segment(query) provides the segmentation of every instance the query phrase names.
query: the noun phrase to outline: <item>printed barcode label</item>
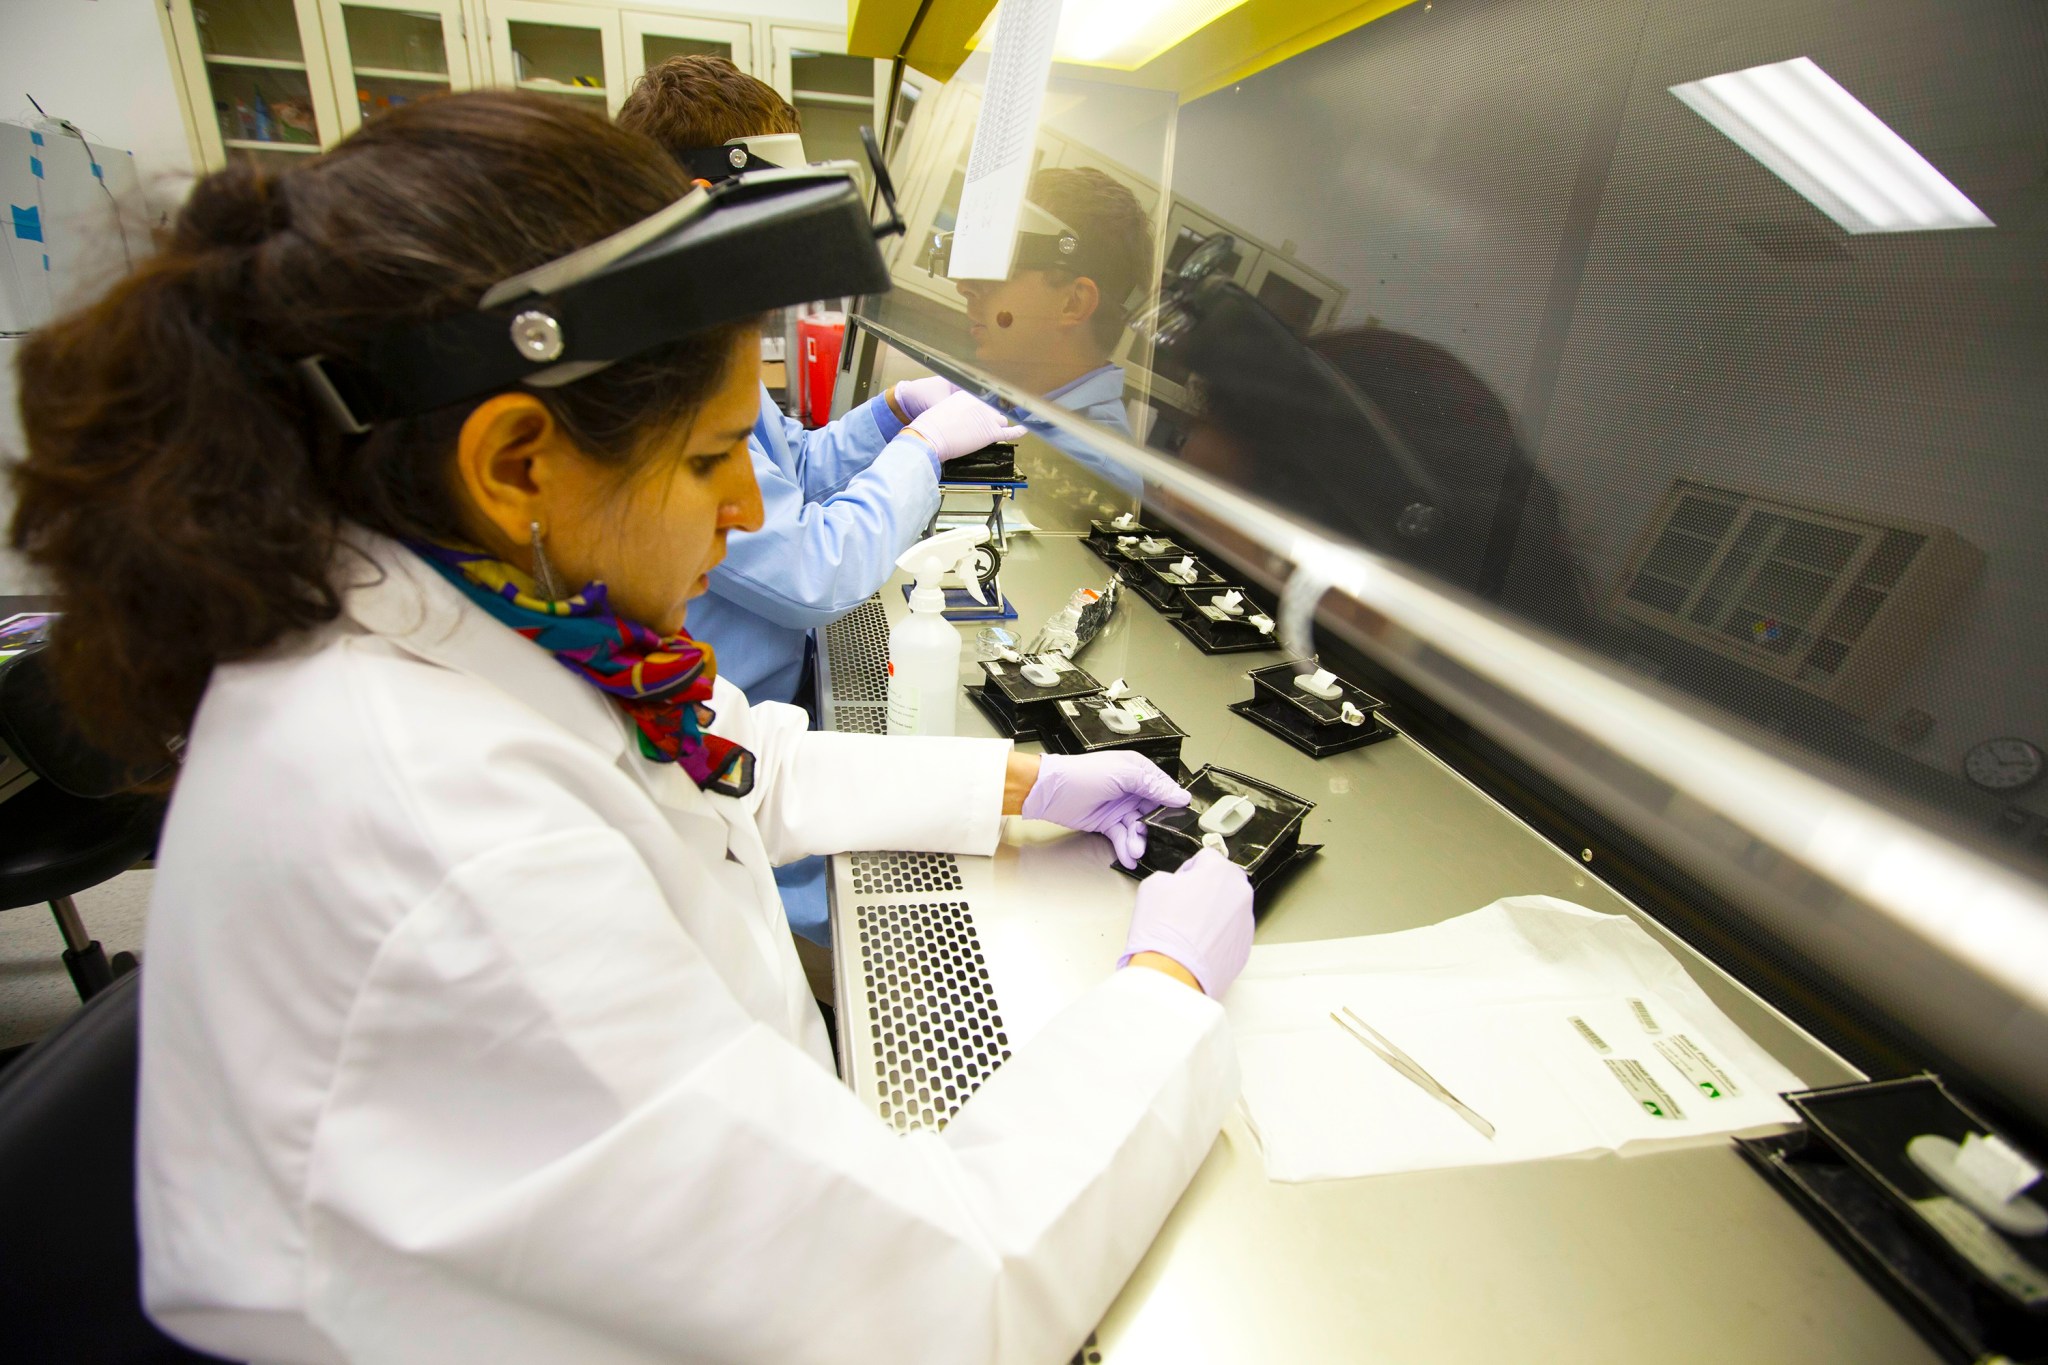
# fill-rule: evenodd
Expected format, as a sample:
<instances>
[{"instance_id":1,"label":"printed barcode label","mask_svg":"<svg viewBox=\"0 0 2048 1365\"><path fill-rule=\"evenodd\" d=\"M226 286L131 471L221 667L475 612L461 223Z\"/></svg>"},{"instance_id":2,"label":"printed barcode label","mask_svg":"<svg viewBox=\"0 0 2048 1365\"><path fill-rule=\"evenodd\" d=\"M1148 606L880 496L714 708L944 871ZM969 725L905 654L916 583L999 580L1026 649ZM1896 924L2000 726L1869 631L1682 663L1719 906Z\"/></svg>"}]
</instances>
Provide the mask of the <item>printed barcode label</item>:
<instances>
[{"instance_id":1,"label":"printed barcode label","mask_svg":"<svg viewBox=\"0 0 2048 1365\"><path fill-rule=\"evenodd\" d=\"M1660 1033L1661 1028L1643 1000L1636 998L1629 998L1628 1003L1637 1020L1646 1033L1653 1035Z\"/></svg>"},{"instance_id":2,"label":"printed barcode label","mask_svg":"<svg viewBox=\"0 0 2048 1365\"><path fill-rule=\"evenodd\" d=\"M1123 708L1141 722L1148 721L1158 718L1160 712L1150 706L1146 699L1141 697L1125 698L1119 703Z\"/></svg>"},{"instance_id":3,"label":"printed barcode label","mask_svg":"<svg viewBox=\"0 0 2048 1365\"><path fill-rule=\"evenodd\" d=\"M1074 701L1068 700L1059 702L1058 706L1062 713L1069 717L1077 717L1079 708Z\"/></svg>"},{"instance_id":4,"label":"printed barcode label","mask_svg":"<svg viewBox=\"0 0 2048 1365\"><path fill-rule=\"evenodd\" d=\"M1709 1099L1740 1096L1740 1087L1688 1036L1680 1034L1656 1042L1656 1048L1694 1087Z\"/></svg>"},{"instance_id":5,"label":"printed barcode label","mask_svg":"<svg viewBox=\"0 0 2048 1365\"><path fill-rule=\"evenodd\" d=\"M1683 1111L1667 1090L1636 1060L1608 1058L1604 1063L1632 1098L1652 1117L1673 1120L1684 1119Z\"/></svg>"},{"instance_id":6,"label":"printed barcode label","mask_svg":"<svg viewBox=\"0 0 2048 1365\"><path fill-rule=\"evenodd\" d=\"M1211 604L1205 603L1198 605L1198 611L1207 618L1220 623L1230 619L1227 613Z\"/></svg>"},{"instance_id":7,"label":"printed barcode label","mask_svg":"<svg viewBox=\"0 0 2048 1365\"><path fill-rule=\"evenodd\" d=\"M999 676L1004 674L1004 668L1001 662L992 662L987 663L987 669L990 674Z\"/></svg>"},{"instance_id":8,"label":"printed barcode label","mask_svg":"<svg viewBox=\"0 0 2048 1365\"><path fill-rule=\"evenodd\" d=\"M1569 1021L1578 1033L1598 1052L1604 1054L1611 1051L1609 1045L1579 1016L1570 1016Z\"/></svg>"}]
</instances>

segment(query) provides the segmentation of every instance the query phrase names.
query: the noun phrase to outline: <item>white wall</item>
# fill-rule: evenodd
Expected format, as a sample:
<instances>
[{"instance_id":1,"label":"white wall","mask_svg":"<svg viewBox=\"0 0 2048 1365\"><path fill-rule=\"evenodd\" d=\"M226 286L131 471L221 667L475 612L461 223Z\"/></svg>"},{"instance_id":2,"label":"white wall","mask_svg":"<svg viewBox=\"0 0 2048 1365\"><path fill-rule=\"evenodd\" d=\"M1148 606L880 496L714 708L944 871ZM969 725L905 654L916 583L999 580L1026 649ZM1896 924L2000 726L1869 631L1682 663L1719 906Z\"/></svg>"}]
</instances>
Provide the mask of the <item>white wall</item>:
<instances>
[{"instance_id":1,"label":"white wall","mask_svg":"<svg viewBox=\"0 0 2048 1365\"><path fill-rule=\"evenodd\" d=\"M138 179L155 213L164 212L180 198L194 173L172 69L152 0L0 0L0 118L29 123L36 115L26 96L32 95L51 116L69 119L97 142L134 152ZM0 339L0 459L10 458L21 450L15 401L14 358L20 343ZM34 586L23 564L0 549L0 594L31 590ZM0 526L11 518L12 498L0 482Z\"/></svg>"},{"instance_id":2,"label":"white wall","mask_svg":"<svg viewBox=\"0 0 2048 1365\"><path fill-rule=\"evenodd\" d=\"M194 171L172 70L153 0L0 0L0 118L31 121L35 113L24 93L33 96L51 116L69 119L96 141L133 152L145 191L161 204L175 203Z\"/></svg>"}]
</instances>

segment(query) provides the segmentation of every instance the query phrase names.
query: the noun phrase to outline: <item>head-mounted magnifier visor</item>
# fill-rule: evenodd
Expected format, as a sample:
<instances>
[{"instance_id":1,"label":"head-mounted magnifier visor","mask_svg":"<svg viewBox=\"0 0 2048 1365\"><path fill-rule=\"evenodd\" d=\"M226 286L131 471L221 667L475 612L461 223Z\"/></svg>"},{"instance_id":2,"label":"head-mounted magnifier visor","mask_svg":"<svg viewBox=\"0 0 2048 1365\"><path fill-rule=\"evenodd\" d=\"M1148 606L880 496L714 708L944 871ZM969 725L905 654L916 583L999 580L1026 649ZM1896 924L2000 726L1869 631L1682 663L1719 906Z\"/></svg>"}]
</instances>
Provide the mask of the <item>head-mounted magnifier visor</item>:
<instances>
[{"instance_id":1,"label":"head-mounted magnifier visor","mask_svg":"<svg viewBox=\"0 0 2048 1365\"><path fill-rule=\"evenodd\" d=\"M1010 274L1029 269L1058 269L1089 274L1083 241L1075 229L1029 200L1022 203ZM928 273L934 277L953 278L950 270L954 233L950 231L934 232L927 260Z\"/></svg>"},{"instance_id":2,"label":"head-mounted magnifier visor","mask_svg":"<svg viewBox=\"0 0 2048 1365\"><path fill-rule=\"evenodd\" d=\"M885 173L878 172L890 220L874 226L849 162L809 168L748 173L695 191L642 222L557 260L502 281L485 294L475 311L395 330L351 357L308 357L297 364L310 393L341 430L360 435L377 422L417 415L518 385L541 388L570 383L603 367L714 326L817 299L884 292L891 284L876 238L902 229Z\"/></svg>"}]
</instances>

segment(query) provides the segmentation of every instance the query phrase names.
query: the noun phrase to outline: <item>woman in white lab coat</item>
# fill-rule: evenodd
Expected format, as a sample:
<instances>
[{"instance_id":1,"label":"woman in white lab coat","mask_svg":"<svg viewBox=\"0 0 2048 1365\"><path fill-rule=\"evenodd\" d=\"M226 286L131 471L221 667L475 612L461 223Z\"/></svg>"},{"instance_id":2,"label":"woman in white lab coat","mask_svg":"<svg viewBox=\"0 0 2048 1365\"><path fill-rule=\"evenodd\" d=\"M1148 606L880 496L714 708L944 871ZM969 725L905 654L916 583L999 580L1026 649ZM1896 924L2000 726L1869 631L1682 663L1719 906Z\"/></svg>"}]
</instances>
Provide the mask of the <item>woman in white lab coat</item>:
<instances>
[{"instance_id":1,"label":"woman in white lab coat","mask_svg":"<svg viewBox=\"0 0 2048 1365\"><path fill-rule=\"evenodd\" d=\"M273 179L235 168L200 183L162 251L90 309L53 324L25 346L16 543L54 576L69 609L52 650L63 681L103 742L136 750L189 734L159 861L145 956L139 1194L147 1307L172 1333L211 1353L263 1362L1054 1361L1069 1355L1114 1295L1211 1144L1235 1084L1220 995L1250 942L1249 889L1219 858L1142 884L1124 968L1026 1042L943 1131L897 1136L839 1083L770 878L775 861L861 847L991 853L1006 811L1108 833L1128 855L1135 812L1177 796L1155 769L1022 758L1004 743L809 734L793 707L747 706L684 632L685 607L734 531L761 515L744 443L758 404L750 326L720 326L549 391L513 389L349 437L327 428L297 384L296 357L352 355L394 327L469 310L491 284L622 229L682 194L685 182L650 142L538 97L480 93L384 115L332 153Z\"/></svg>"}]
</instances>

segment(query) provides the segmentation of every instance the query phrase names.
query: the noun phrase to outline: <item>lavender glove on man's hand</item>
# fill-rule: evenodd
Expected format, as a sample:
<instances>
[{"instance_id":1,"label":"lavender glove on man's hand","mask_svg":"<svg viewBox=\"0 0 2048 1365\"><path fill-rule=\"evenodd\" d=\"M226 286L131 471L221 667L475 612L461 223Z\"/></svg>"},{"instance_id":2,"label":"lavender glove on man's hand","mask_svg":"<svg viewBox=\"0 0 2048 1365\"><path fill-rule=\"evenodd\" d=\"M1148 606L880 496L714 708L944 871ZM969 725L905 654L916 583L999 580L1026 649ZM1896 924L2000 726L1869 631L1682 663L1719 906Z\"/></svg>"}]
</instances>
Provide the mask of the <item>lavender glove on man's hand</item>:
<instances>
[{"instance_id":1,"label":"lavender glove on man's hand","mask_svg":"<svg viewBox=\"0 0 2048 1365\"><path fill-rule=\"evenodd\" d=\"M1090 756L1044 755L1035 784L1022 802L1022 816L1055 822L1077 830L1105 834L1123 866L1135 867L1147 844L1142 817L1161 806L1187 806L1193 798L1150 760L1135 753L1115 751Z\"/></svg>"},{"instance_id":2,"label":"lavender glove on man's hand","mask_svg":"<svg viewBox=\"0 0 2048 1365\"><path fill-rule=\"evenodd\" d=\"M896 405L907 419L914 420L926 411L953 394L960 391L957 385L941 377L931 376L924 378L902 381L894 386L893 393Z\"/></svg>"},{"instance_id":3,"label":"lavender glove on man's hand","mask_svg":"<svg viewBox=\"0 0 2048 1365\"><path fill-rule=\"evenodd\" d=\"M964 392L957 392L936 403L917 417L905 430L904 434L921 440L941 462L976 452L995 442L1017 440L1026 430L974 396Z\"/></svg>"},{"instance_id":4,"label":"lavender glove on man's hand","mask_svg":"<svg viewBox=\"0 0 2048 1365\"><path fill-rule=\"evenodd\" d=\"M1158 953L1185 968L1212 998L1221 999L1246 965L1253 935L1252 887L1244 871L1221 854L1203 848L1172 874L1154 874L1141 882L1124 954L1117 965L1124 966L1136 953Z\"/></svg>"}]
</instances>

